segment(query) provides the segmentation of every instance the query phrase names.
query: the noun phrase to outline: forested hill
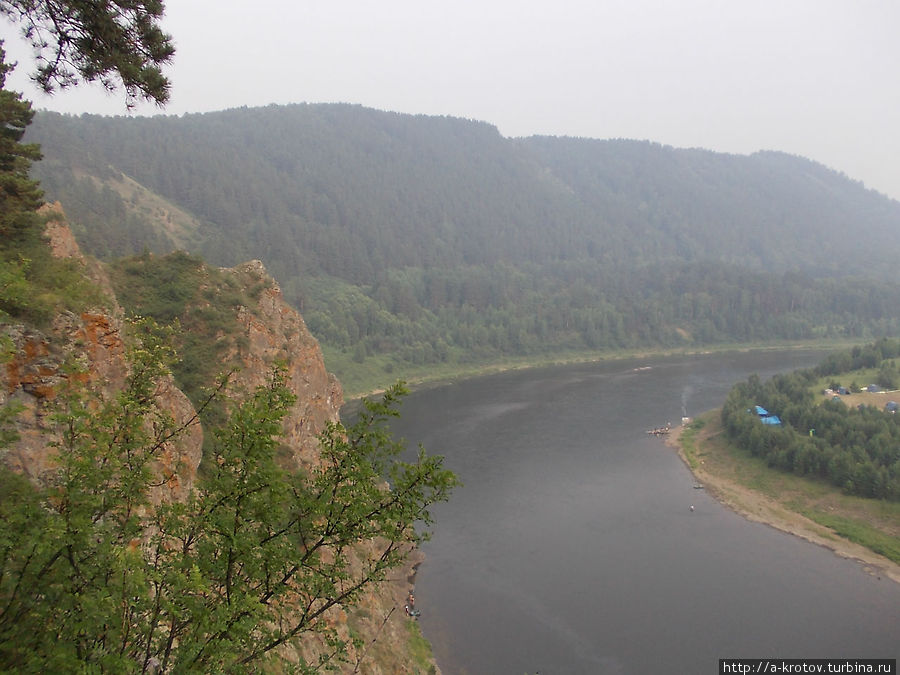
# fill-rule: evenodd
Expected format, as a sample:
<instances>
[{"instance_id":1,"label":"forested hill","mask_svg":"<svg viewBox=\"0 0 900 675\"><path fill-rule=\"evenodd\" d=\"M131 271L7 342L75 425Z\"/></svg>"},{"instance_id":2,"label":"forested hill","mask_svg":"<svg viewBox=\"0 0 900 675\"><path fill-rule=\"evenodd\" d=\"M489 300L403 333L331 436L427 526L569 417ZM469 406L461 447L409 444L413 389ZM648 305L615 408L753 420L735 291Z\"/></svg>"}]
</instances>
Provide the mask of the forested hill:
<instances>
[{"instance_id":1,"label":"forested hill","mask_svg":"<svg viewBox=\"0 0 900 675\"><path fill-rule=\"evenodd\" d=\"M820 276L827 274L895 274L900 232L900 203L867 189L860 183L805 158L772 151L740 156L695 149L678 149L644 142L535 137L520 141L540 165L574 192L582 209L582 218L589 223L593 214L600 214L626 246L630 243L636 259L675 258L681 260L714 259L743 267L773 271L797 270Z\"/></svg>"},{"instance_id":2,"label":"forested hill","mask_svg":"<svg viewBox=\"0 0 900 675\"><path fill-rule=\"evenodd\" d=\"M403 115L342 104L306 104L151 118L37 115L27 139L41 143L46 158L36 168L49 198L62 200L83 246L100 257L184 248L222 266L262 258L332 354L344 353L360 362L377 356L384 367L550 350L706 343L712 341L891 333L900 327L900 289L895 282L900 246L900 205L817 163L772 151L742 156L673 148L647 142L538 137L508 140L489 124L453 118Z\"/></svg>"}]
</instances>

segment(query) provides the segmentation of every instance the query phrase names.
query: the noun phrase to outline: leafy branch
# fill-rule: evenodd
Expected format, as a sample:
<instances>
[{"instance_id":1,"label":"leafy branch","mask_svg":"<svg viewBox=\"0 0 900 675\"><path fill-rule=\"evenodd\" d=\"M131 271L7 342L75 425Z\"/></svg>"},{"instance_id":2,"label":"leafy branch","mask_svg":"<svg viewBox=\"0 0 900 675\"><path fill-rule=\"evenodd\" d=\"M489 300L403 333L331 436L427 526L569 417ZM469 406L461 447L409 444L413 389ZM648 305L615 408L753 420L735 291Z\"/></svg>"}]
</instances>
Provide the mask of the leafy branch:
<instances>
[{"instance_id":1,"label":"leafy branch","mask_svg":"<svg viewBox=\"0 0 900 675\"><path fill-rule=\"evenodd\" d=\"M403 563L413 545L427 535L415 532L416 524L431 524L430 505L448 498L457 481L438 458L426 456L421 447L413 462L400 461L403 444L393 440L386 427L405 391L401 384L391 388L380 402L368 402L354 425L329 424L320 436L321 462L308 472L287 470L275 461L283 422L295 402L282 369L274 368L268 382L242 401L227 400L228 420L217 432L208 470L183 501L150 502L149 491L159 483L157 459L198 417L177 424L158 404L157 383L167 375L172 352L152 331L142 331L140 343L131 351L131 374L124 390L108 403L80 391L67 392L56 418L60 433L53 481L39 490L13 474L3 475L0 530L0 668L30 671L86 668L114 672L252 672L287 646L318 644L318 657L297 667L307 671L348 657L348 644L338 635L334 611L352 606L362 593ZM206 401L223 396L224 379Z\"/></svg>"}]
</instances>

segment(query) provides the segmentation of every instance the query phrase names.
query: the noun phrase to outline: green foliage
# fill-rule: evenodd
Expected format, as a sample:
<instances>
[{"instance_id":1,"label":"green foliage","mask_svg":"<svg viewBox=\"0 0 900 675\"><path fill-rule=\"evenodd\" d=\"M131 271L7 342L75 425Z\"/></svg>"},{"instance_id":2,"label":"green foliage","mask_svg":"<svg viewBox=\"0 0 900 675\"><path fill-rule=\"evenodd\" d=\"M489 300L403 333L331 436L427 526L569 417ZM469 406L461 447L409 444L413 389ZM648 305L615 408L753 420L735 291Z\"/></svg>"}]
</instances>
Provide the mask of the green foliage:
<instances>
[{"instance_id":1,"label":"green foliage","mask_svg":"<svg viewBox=\"0 0 900 675\"><path fill-rule=\"evenodd\" d=\"M82 264L76 260L54 258L46 242L36 235L25 237L15 242L0 242L0 320L14 320L46 327L60 311L79 312L88 307L107 307L110 301L99 287L94 284L85 276Z\"/></svg>"},{"instance_id":2,"label":"green foliage","mask_svg":"<svg viewBox=\"0 0 900 675\"><path fill-rule=\"evenodd\" d=\"M196 405L203 399L203 390L213 382L222 365L220 355L237 340L236 307L250 305L257 288L245 289L243 284L227 273L207 265L200 259L183 252L177 252L164 256L155 256L149 253L116 261L109 268L110 277L120 302L130 314L149 317L162 324L177 322L176 346L181 358L172 368L179 385Z\"/></svg>"},{"instance_id":3,"label":"green foliage","mask_svg":"<svg viewBox=\"0 0 900 675\"><path fill-rule=\"evenodd\" d=\"M4 468L1 483L7 492L0 503L2 514L0 529L0 662L6 671L33 672L70 672L84 668L123 673L133 670L135 654L120 649L133 629L126 621L146 593L139 553L144 524L141 511L147 504L146 492L152 477L151 466L174 431L172 420L151 405L156 381L164 371L165 349L148 334L144 346L132 353L134 369L127 386L113 401L96 401L75 390L65 396L65 406L55 417L60 440L56 444L57 470L45 488L37 489Z\"/></svg>"},{"instance_id":4,"label":"green foliage","mask_svg":"<svg viewBox=\"0 0 900 675\"><path fill-rule=\"evenodd\" d=\"M118 261L112 267L117 294L126 306L137 308L141 314L152 317L162 323L168 323L185 314L190 301L195 299L205 280L206 271L201 260L182 252L177 252L162 258L148 254Z\"/></svg>"},{"instance_id":5,"label":"green foliage","mask_svg":"<svg viewBox=\"0 0 900 675\"><path fill-rule=\"evenodd\" d=\"M843 350L829 355L815 369L816 374L823 377L833 375L844 374L869 368L876 368L881 366L883 362L900 356L900 340L882 338L875 342L867 345L858 345L848 350Z\"/></svg>"},{"instance_id":6,"label":"green foliage","mask_svg":"<svg viewBox=\"0 0 900 675\"><path fill-rule=\"evenodd\" d=\"M67 214L78 214L76 218L70 220L70 226L82 249L98 259L107 260L148 251L159 254L190 247L193 237L186 237L184 241L176 235L184 228L178 226L180 215L173 215L174 208L159 197L151 194L130 183L127 178L116 172L101 172L102 177L87 176L77 167L64 167L51 159L37 164L33 173L39 177L45 192L64 205ZM51 171L45 170L48 163L55 168Z\"/></svg>"},{"instance_id":7,"label":"green foliage","mask_svg":"<svg viewBox=\"0 0 900 675\"><path fill-rule=\"evenodd\" d=\"M103 304L103 298L96 288L86 280L77 262L54 259L41 235L46 221L37 211L42 203L42 194L37 182L28 177L32 162L41 158L38 144L20 142L34 115L30 103L21 100L21 95L5 89L5 79L11 68L5 61L5 54L0 40L0 320L9 319L44 325L60 310L78 310L90 303Z\"/></svg>"},{"instance_id":8,"label":"green foliage","mask_svg":"<svg viewBox=\"0 0 900 675\"><path fill-rule=\"evenodd\" d=\"M810 509L803 509L802 514L816 522L831 529L838 535L863 546L900 565L900 541L897 536L892 536L865 522Z\"/></svg>"},{"instance_id":9,"label":"green foliage","mask_svg":"<svg viewBox=\"0 0 900 675\"><path fill-rule=\"evenodd\" d=\"M876 379L876 383L885 389L892 390L900 388L900 372L894 359L882 361Z\"/></svg>"},{"instance_id":10,"label":"green foliage","mask_svg":"<svg viewBox=\"0 0 900 675\"><path fill-rule=\"evenodd\" d=\"M48 93L77 84L79 80L98 81L109 90L115 89L118 82L124 87L129 103L138 97L164 104L169 96L169 82L162 74L160 66L170 61L175 52L171 39L158 25L164 11L163 0L114 0L102 3L79 0L52 1L48 0L5 0L0 5L0 12L14 22L21 24L23 35L32 45L37 55L37 67L34 79Z\"/></svg>"},{"instance_id":11,"label":"green foliage","mask_svg":"<svg viewBox=\"0 0 900 675\"><path fill-rule=\"evenodd\" d=\"M900 348L900 340L882 339L875 343L829 356L817 368L776 376L764 383L754 376L732 388L722 409L722 422L729 436L737 445L766 460L770 465L796 474L822 478L854 495L900 501L900 417L871 406L849 407L839 400L817 403L811 390L820 378L850 373L839 368L856 365L893 372L892 360ZM785 425L778 427L762 425L753 410L756 404L781 417Z\"/></svg>"},{"instance_id":12,"label":"green foliage","mask_svg":"<svg viewBox=\"0 0 900 675\"><path fill-rule=\"evenodd\" d=\"M813 162L772 152L742 157L635 142L553 138L505 139L487 124L455 119L405 116L343 105L298 105L165 118L137 119L39 114L29 133L43 142L49 157L39 168L50 195L62 197L94 254L126 254L165 246L136 222L147 215L126 196L98 186L124 174L196 217L194 229L185 235L192 250L217 264L230 265L254 258L262 259L335 361L328 365L344 381L361 369L380 371L390 362L396 373L569 351L696 347L716 343L851 339L900 334L900 290L895 275L900 206ZM853 223L853 247L846 247L848 221Z\"/></svg>"},{"instance_id":13,"label":"green foliage","mask_svg":"<svg viewBox=\"0 0 900 675\"><path fill-rule=\"evenodd\" d=\"M432 657L432 649L430 643L423 635L418 621L410 619L406 621L407 628L409 632L409 638L410 650L417 666L421 668L421 672L432 674L436 671L431 661Z\"/></svg>"},{"instance_id":14,"label":"green foliage","mask_svg":"<svg viewBox=\"0 0 900 675\"><path fill-rule=\"evenodd\" d=\"M19 435L15 427L15 421L22 408L20 404L12 402L8 402L0 408L0 459L1 461L8 445L18 440ZM5 335L0 335L0 366L6 363L13 354L14 346L11 340Z\"/></svg>"},{"instance_id":15,"label":"green foliage","mask_svg":"<svg viewBox=\"0 0 900 675\"><path fill-rule=\"evenodd\" d=\"M2 40L0 40L0 241L10 242L19 238L35 226L37 219L35 212L40 205L42 194L37 182L29 178L31 163L41 158L39 146L33 143L26 144L20 143L34 115L30 102L22 101L21 94L7 90L5 86L6 78L13 67L6 63Z\"/></svg>"},{"instance_id":16,"label":"green foliage","mask_svg":"<svg viewBox=\"0 0 900 675\"><path fill-rule=\"evenodd\" d=\"M0 319L11 314L19 314L27 310L30 285L26 278L26 272L30 261L22 259L23 260L0 260Z\"/></svg>"},{"instance_id":17,"label":"green foliage","mask_svg":"<svg viewBox=\"0 0 900 675\"><path fill-rule=\"evenodd\" d=\"M4 469L0 487L0 666L7 672L256 672L272 659L277 647L317 633L324 648L311 669L342 657L345 648L329 620L332 609L351 606L363 591L402 563L412 543L422 539L415 526L430 523L429 505L447 498L457 479L436 458L420 454L412 464L398 460L402 448L384 428L405 390L397 384L378 402L369 401L352 427L332 424L321 434L322 461L307 473L285 471L276 460L281 423L294 399L277 368L268 383L242 402L230 401L228 423L218 431L209 473L184 501L149 502L149 490L159 484L161 454L195 418L179 426L154 403L156 384L174 354L156 332L140 324L140 342L131 352L132 371L124 391L106 402L79 390L67 393L55 418L60 435L53 478L41 489Z\"/></svg>"}]
</instances>

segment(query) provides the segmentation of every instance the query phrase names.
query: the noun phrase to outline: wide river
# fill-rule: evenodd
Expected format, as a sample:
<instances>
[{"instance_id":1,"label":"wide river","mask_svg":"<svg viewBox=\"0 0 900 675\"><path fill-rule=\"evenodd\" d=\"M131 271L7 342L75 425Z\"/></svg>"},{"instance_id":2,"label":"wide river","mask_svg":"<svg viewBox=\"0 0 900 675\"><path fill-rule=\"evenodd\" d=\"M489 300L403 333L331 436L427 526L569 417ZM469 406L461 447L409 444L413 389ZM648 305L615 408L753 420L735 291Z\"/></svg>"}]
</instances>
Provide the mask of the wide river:
<instances>
[{"instance_id":1,"label":"wide river","mask_svg":"<svg viewBox=\"0 0 900 675\"><path fill-rule=\"evenodd\" d=\"M736 515L699 489L674 451L644 431L718 406L733 384L754 372L764 377L817 363L822 353L766 352L611 362L507 373L414 393L405 400L394 432L414 447L420 441L430 453L442 454L464 483L447 503L435 507L436 527L417 577L416 600L422 628L445 675L716 673L719 658L897 658L900 653L900 585L815 545Z\"/></svg>"}]
</instances>

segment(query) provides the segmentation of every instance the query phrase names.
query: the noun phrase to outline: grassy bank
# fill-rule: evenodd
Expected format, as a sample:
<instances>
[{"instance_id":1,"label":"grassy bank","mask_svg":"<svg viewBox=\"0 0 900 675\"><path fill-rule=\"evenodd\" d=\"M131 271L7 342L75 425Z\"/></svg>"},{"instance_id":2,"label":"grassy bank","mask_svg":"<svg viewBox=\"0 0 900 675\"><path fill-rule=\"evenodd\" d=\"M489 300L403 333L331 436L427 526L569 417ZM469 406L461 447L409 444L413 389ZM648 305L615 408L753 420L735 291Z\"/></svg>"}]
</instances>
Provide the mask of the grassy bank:
<instances>
[{"instance_id":1,"label":"grassy bank","mask_svg":"<svg viewBox=\"0 0 900 675\"><path fill-rule=\"evenodd\" d=\"M784 342L706 345L687 348L600 351L582 350L566 351L535 355L500 358L482 361L441 363L424 365L398 364L386 356L367 357L362 363L353 362L345 353L322 344L326 367L338 377L343 387L346 400L350 401L376 392L401 379L413 388L446 383L512 370L570 364L676 355L792 349L840 349L857 343L844 341L813 341L807 342Z\"/></svg>"},{"instance_id":2,"label":"grassy bank","mask_svg":"<svg viewBox=\"0 0 900 675\"><path fill-rule=\"evenodd\" d=\"M718 411L711 411L699 417L671 439L678 446L682 456L697 478L718 499L748 517L765 522L831 548L841 555L861 559L900 582L900 503L861 498L844 494L837 488L820 481L788 474L768 467L765 462L736 447L727 440L722 430Z\"/></svg>"}]
</instances>

